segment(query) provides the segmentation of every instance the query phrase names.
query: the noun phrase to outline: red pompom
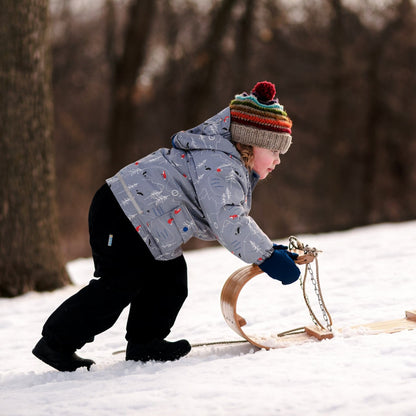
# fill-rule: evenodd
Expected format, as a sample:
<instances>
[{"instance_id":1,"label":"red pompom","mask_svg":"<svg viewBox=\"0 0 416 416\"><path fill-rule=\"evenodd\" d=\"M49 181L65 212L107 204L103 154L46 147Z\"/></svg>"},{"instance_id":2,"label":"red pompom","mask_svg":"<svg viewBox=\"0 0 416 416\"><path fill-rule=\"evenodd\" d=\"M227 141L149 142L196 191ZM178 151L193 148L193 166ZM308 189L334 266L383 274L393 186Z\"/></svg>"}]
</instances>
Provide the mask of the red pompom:
<instances>
[{"instance_id":1,"label":"red pompom","mask_svg":"<svg viewBox=\"0 0 416 416\"><path fill-rule=\"evenodd\" d=\"M252 90L251 93L256 95L259 100L265 102L272 101L276 93L275 85L274 84L267 81L263 81L257 83Z\"/></svg>"}]
</instances>

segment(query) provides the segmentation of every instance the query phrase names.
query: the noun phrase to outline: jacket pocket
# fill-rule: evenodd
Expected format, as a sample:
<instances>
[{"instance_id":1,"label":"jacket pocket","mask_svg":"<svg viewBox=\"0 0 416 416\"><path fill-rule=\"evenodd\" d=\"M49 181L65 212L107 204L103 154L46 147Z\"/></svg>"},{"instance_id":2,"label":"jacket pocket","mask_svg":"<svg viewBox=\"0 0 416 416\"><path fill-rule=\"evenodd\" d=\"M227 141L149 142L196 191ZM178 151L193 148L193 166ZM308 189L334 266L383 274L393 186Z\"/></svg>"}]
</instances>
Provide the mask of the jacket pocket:
<instances>
[{"instance_id":1,"label":"jacket pocket","mask_svg":"<svg viewBox=\"0 0 416 416\"><path fill-rule=\"evenodd\" d=\"M194 220L188 210L185 206L180 206L182 207L178 207L171 212L171 218L173 218L172 222L176 227L182 239L182 242L185 243L194 235L196 227Z\"/></svg>"},{"instance_id":2,"label":"jacket pocket","mask_svg":"<svg viewBox=\"0 0 416 416\"><path fill-rule=\"evenodd\" d=\"M169 250L173 250L189 240L194 235L195 227L195 223L185 206L178 206L169 212L158 217L151 221L148 226L149 230L162 252L165 252Z\"/></svg>"}]
</instances>

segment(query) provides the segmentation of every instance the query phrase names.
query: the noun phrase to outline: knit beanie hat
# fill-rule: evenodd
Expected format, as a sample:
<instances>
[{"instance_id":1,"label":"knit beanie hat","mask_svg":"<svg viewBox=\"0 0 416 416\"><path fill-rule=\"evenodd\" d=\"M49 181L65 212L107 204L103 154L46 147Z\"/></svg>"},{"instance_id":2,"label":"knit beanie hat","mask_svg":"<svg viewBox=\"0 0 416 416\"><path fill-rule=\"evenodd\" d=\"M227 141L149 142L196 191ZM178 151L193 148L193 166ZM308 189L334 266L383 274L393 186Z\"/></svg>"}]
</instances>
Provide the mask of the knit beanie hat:
<instances>
[{"instance_id":1,"label":"knit beanie hat","mask_svg":"<svg viewBox=\"0 0 416 416\"><path fill-rule=\"evenodd\" d=\"M287 115L283 107L275 96L276 92L275 85L266 81L256 83L250 94L244 93L236 95L230 104L231 120L231 132L232 140L244 144L265 148L274 151L278 151L282 154L286 153L290 146L292 141L291 132L292 122Z\"/></svg>"}]
</instances>

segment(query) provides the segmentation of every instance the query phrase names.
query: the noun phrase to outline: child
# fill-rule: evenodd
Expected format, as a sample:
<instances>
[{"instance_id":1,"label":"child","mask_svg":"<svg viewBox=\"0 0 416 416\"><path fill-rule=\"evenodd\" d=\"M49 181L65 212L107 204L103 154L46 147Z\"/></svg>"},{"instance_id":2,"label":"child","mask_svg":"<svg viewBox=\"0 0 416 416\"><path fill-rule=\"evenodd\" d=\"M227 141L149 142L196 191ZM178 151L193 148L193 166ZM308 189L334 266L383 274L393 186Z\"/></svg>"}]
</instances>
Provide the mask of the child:
<instances>
[{"instance_id":1,"label":"child","mask_svg":"<svg viewBox=\"0 0 416 416\"><path fill-rule=\"evenodd\" d=\"M125 307L130 305L126 331L127 349L125 359L144 362L151 360L162 361L176 360L187 354L192 348L187 340L171 342L165 340L187 295L187 268L180 246L192 237L207 240L217 240L230 251L247 263L256 263L265 273L287 285L298 279L300 272L294 262L296 255L287 251L287 247L274 245L249 215L252 191L258 180L266 178L280 162L280 154L285 154L291 144L291 121L275 97L275 85L265 81L256 84L250 94L236 95L227 108L195 128L173 135L171 149L163 148L125 167L99 189L93 199L89 214L89 230L96 277L85 287L64 302L48 319L43 328L42 337L33 350L35 356L60 371L74 371L80 367L90 368L94 361L79 357L75 351L114 324Z\"/></svg>"}]
</instances>

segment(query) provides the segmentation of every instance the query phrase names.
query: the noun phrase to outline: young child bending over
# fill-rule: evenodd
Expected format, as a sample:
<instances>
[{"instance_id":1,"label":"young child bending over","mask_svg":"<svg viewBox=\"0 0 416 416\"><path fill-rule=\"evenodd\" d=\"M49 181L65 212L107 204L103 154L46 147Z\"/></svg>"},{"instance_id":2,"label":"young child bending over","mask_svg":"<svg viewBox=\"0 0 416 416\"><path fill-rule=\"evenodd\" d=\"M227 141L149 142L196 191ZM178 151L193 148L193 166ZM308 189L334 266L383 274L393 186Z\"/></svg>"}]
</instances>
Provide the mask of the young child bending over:
<instances>
[{"instance_id":1,"label":"young child bending over","mask_svg":"<svg viewBox=\"0 0 416 416\"><path fill-rule=\"evenodd\" d=\"M177 360L192 350L188 340L165 341L187 296L187 266L180 247L192 237L204 240L216 240L244 262L257 264L265 273L287 285L298 279L300 272L294 262L297 256L282 246L276 246L249 215L253 189L258 181L266 178L280 162L280 154L286 153L291 144L291 121L276 98L274 84L265 81L256 84L250 94L244 93L235 96L228 107L195 128L173 135L171 149L163 148L123 168L100 188L93 198L89 213L89 231L96 278L57 308L47 320L43 328L42 337L33 350L34 355L59 371L74 371L80 367L90 368L94 361L79 357L75 351L114 324L125 307L130 305L126 331L126 360L146 362L150 360L163 361Z\"/></svg>"}]
</instances>

